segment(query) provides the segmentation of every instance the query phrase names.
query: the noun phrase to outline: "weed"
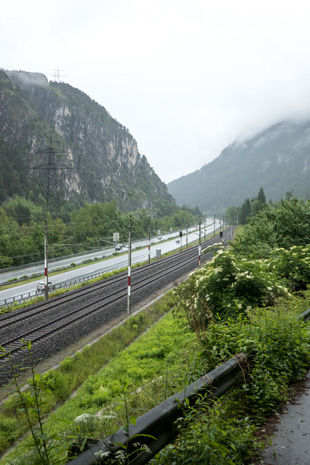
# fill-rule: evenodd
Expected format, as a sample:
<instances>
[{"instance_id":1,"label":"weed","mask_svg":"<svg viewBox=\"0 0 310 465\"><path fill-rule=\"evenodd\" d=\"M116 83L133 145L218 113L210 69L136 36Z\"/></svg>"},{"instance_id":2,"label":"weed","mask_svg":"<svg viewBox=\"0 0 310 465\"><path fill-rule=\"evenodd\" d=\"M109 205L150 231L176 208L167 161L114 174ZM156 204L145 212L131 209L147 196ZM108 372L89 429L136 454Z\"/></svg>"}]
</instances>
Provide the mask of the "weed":
<instances>
[{"instance_id":1,"label":"weed","mask_svg":"<svg viewBox=\"0 0 310 465\"><path fill-rule=\"evenodd\" d=\"M41 387L41 379L40 375L35 373L34 368L35 363L30 341L22 340L22 349L27 350L29 355L30 367L32 376L30 386L27 390L22 390L18 382L19 374L19 366L14 365L10 355L0 346L1 356L9 355L9 362L11 369L16 390L16 394L11 402L10 406L27 425L30 435L27 439L26 444L26 448L23 452L23 464L53 465L66 463L60 459L61 453L59 449L57 440L59 435L48 435L48 422L52 420L45 420L45 402ZM10 419L2 420L2 426L8 428L11 433L11 437L7 435L7 440L13 439L13 427L17 425Z\"/></svg>"}]
</instances>

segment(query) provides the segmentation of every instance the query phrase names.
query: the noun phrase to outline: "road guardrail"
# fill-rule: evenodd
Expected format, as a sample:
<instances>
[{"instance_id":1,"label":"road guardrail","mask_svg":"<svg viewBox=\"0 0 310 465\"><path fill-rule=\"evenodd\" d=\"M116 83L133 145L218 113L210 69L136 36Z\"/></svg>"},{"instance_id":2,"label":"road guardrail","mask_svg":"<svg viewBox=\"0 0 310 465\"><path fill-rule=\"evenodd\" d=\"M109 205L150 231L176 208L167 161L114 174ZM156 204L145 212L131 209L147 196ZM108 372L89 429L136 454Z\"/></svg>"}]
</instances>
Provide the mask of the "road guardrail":
<instances>
[{"instance_id":1,"label":"road guardrail","mask_svg":"<svg viewBox=\"0 0 310 465\"><path fill-rule=\"evenodd\" d=\"M227 392L236 382L244 376L247 371L248 363L247 354L240 353L222 365L203 376L180 392L172 396L137 419L135 425L129 424L129 437L122 428L107 438L92 445L78 456L68 462L71 465L92 465L98 463L104 463L99 456L105 453L113 453L126 447L128 454L134 454L135 449L134 444L139 440L139 436L141 436L140 442L147 445L150 451L142 453L135 458L131 458L131 465L142 465L146 463L175 438L178 434L178 430L176 420L183 416L185 409L195 404L198 399L203 398L207 401L207 399L218 398Z\"/></svg>"},{"instance_id":2,"label":"road guardrail","mask_svg":"<svg viewBox=\"0 0 310 465\"><path fill-rule=\"evenodd\" d=\"M128 454L134 454L135 449L133 444L139 440L140 434L142 443L147 445L150 451L141 453L131 460L131 465L144 465L162 449L174 440L178 434L177 421L183 414L186 409L194 405L199 398L207 401L222 396L241 379L247 377L249 366L249 355L242 352L200 378L180 392L172 396L137 419L135 425L129 424L128 436L123 428L119 430L107 438L98 441L94 445L94 441L84 442L87 449L75 458L66 463L73 465L84 465L103 464L102 454L107 453L113 454L119 450L127 449ZM310 308L297 317L305 322L310 319ZM71 447L71 452L79 453L79 445Z\"/></svg>"}]
</instances>

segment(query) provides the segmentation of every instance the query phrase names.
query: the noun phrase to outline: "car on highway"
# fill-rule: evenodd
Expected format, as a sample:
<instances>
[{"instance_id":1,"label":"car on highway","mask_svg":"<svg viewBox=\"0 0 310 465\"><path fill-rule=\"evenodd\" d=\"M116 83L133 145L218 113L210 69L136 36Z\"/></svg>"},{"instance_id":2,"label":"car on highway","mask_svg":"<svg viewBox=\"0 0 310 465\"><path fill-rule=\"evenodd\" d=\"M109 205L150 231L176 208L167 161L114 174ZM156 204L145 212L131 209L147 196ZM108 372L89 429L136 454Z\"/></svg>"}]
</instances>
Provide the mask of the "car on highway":
<instances>
[{"instance_id":1,"label":"car on highway","mask_svg":"<svg viewBox=\"0 0 310 465\"><path fill-rule=\"evenodd\" d=\"M37 291L40 292L44 292L45 290L45 283L46 282L42 281L38 283L37 287ZM48 290L50 291L55 289L55 284L53 282L49 281L48 282Z\"/></svg>"},{"instance_id":2,"label":"car on highway","mask_svg":"<svg viewBox=\"0 0 310 465\"><path fill-rule=\"evenodd\" d=\"M115 250L116 251L121 251L122 250L122 246L123 245L120 244L116 245Z\"/></svg>"},{"instance_id":3,"label":"car on highway","mask_svg":"<svg viewBox=\"0 0 310 465\"><path fill-rule=\"evenodd\" d=\"M162 236L160 236L159 235L158 240L162 240Z\"/></svg>"}]
</instances>

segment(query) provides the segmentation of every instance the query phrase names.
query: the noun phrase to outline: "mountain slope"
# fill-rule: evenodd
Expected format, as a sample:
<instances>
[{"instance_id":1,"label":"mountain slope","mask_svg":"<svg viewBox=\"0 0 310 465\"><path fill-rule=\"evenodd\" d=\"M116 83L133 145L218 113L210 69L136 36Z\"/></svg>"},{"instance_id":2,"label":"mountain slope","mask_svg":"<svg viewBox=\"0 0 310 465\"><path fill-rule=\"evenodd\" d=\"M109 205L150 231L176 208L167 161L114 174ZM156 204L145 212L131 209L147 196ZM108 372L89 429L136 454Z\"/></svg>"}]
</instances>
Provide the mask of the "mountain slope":
<instances>
[{"instance_id":1,"label":"mountain slope","mask_svg":"<svg viewBox=\"0 0 310 465\"><path fill-rule=\"evenodd\" d=\"M236 142L224 149L219 157L195 172L168 183L168 190L180 205L198 206L202 211L212 213L221 212L231 205L241 205L246 198L254 197L262 186L266 195L267 200L271 199L277 201L289 191L302 198L310 198L310 185L309 181L310 167L310 121L300 123L285 121L271 127L249 140L242 142Z\"/></svg>"},{"instance_id":2,"label":"mountain slope","mask_svg":"<svg viewBox=\"0 0 310 465\"><path fill-rule=\"evenodd\" d=\"M165 185L150 166L145 156L140 154L136 142L125 127L112 118L105 109L82 92L65 83L51 82L42 74L0 70L0 158L3 168L0 178L0 201L14 194L27 195L31 191L33 198L45 193L44 176L34 169L46 163L46 149L52 146L54 150L54 166L70 167L70 169L59 171L60 192L63 197L70 200L83 199L91 202L116 200L118 205L123 211L142 209L161 209L164 214L175 210L175 203Z\"/></svg>"}]
</instances>

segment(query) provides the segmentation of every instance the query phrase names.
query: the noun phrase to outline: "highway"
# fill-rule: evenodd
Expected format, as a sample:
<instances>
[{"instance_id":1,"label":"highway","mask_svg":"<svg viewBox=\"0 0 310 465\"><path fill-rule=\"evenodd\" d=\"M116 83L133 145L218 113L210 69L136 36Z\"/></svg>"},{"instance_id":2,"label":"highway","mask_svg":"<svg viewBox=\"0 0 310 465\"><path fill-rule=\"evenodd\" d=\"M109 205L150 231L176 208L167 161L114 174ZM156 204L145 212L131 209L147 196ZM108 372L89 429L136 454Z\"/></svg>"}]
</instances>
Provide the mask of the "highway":
<instances>
[{"instance_id":1,"label":"highway","mask_svg":"<svg viewBox=\"0 0 310 465\"><path fill-rule=\"evenodd\" d=\"M49 280L58 285L66 281L97 273L103 273L128 266L128 249L124 248L117 255L113 255L115 251L114 247L97 252L78 256L72 256L50 263L48 267L49 271ZM181 248L181 240L178 236L178 232L175 232L163 235L161 240L156 237L151 238L151 259L156 257L158 250L162 254ZM0 306L4 304L5 300L20 296L22 294L35 293L37 284L39 280L21 284L12 288L0 291ZM148 260L148 240L142 240L132 243L132 265L139 263L146 263ZM26 275L30 277L34 273L40 273L44 274L44 265L43 264L12 271L1 274L1 283L5 282L9 279ZM73 262L77 265L88 259L101 258L103 255L111 257L103 261L96 261L84 267L78 268L73 268L51 277L50 275L53 270L68 266ZM214 231L214 223L209 219L201 230L201 238L203 241L204 236L210 234ZM199 238L199 233L197 227L188 229L188 243L196 242ZM186 246L186 236L183 229L182 246L183 250ZM219 221L216 221L215 228L219 228Z\"/></svg>"}]
</instances>

